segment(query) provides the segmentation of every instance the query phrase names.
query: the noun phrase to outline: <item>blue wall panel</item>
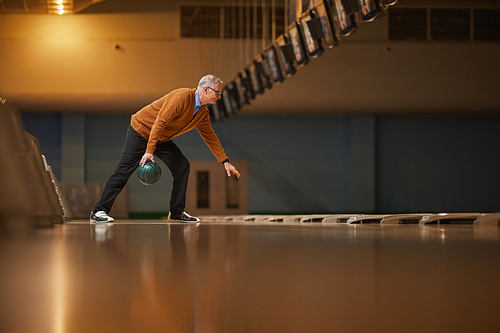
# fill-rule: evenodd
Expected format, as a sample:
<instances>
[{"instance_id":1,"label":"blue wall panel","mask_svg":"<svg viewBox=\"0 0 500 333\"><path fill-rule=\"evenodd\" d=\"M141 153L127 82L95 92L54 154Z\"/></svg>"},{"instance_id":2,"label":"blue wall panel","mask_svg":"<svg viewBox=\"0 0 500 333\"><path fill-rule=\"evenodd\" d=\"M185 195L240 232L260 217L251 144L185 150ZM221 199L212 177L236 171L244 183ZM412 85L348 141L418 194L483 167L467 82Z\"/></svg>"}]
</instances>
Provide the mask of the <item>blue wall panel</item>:
<instances>
[{"instance_id":1,"label":"blue wall panel","mask_svg":"<svg viewBox=\"0 0 500 333\"><path fill-rule=\"evenodd\" d=\"M498 168L500 164L500 116L454 115L456 116L382 116L378 118L377 131L377 210L383 212L495 212L500 210L500 173Z\"/></svg>"},{"instance_id":2,"label":"blue wall panel","mask_svg":"<svg viewBox=\"0 0 500 333\"><path fill-rule=\"evenodd\" d=\"M500 164L500 115L452 115L396 115L329 117L309 117L249 116L241 114L218 124L214 124L214 128L227 154L237 167L237 160L247 160L249 168L248 175L249 193L249 208L251 212L276 213L315 212L371 212L386 213L409 212L468 212L473 211L490 212L499 210L500 196L500 174L497 169ZM120 157L130 119L127 114L111 115L87 114L85 118L85 177L87 182L104 182L114 169ZM61 180L61 113L22 113L25 129L39 140L42 149L57 178ZM153 186L144 186L133 176L130 180L130 211L135 212L167 212L172 179L165 165L160 162L164 172L161 181ZM189 160L216 160L195 130L174 140Z\"/></svg>"},{"instance_id":3,"label":"blue wall panel","mask_svg":"<svg viewBox=\"0 0 500 333\"><path fill-rule=\"evenodd\" d=\"M230 158L234 160L246 160L249 164L249 201L250 212L329 212L346 210L349 206L347 193L350 186L351 121L349 117L268 117L238 116L214 127Z\"/></svg>"}]
</instances>

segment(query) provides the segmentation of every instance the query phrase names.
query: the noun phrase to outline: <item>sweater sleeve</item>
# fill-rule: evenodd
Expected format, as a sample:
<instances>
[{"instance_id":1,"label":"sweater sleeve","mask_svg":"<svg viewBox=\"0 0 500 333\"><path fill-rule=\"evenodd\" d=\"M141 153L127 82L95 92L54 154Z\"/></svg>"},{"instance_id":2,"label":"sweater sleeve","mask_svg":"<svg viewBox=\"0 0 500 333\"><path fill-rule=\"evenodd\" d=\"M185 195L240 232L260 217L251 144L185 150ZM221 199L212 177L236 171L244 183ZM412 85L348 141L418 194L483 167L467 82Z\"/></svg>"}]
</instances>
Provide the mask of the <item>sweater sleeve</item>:
<instances>
[{"instance_id":1,"label":"sweater sleeve","mask_svg":"<svg viewBox=\"0 0 500 333\"><path fill-rule=\"evenodd\" d=\"M160 108L157 116L153 124L151 129L147 147L146 152L153 154L155 150L157 144L162 132L167 125L177 116L181 113L185 106L184 100L178 96L178 94L173 93L166 97L162 104Z\"/></svg>"},{"instance_id":2,"label":"sweater sleeve","mask_svg":"<svg viewBox=\"0 0 500 333\"><path fill-rule=\"evenodd\" d=\"M208 112L204 117L203 121L197 126L197 130L205 142L219 162L221 162L228 158L225 153L220 142L211 125L211 124Z\"/></svg>"}]
</instances>

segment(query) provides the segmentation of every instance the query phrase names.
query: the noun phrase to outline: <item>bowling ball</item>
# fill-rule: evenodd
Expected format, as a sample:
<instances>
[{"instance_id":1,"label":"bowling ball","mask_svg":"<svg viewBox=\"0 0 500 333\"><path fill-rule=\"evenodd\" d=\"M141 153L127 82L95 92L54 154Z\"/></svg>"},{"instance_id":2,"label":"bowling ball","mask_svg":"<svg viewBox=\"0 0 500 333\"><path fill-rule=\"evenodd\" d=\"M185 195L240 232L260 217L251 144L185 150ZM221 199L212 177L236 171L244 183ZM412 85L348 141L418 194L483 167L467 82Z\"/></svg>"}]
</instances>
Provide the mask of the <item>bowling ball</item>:
<instances>
[{"instance_id":1,"label":"bowling ball","mask_svg":"<svg viewBox=\"0 0 500 333\"><path fill-rule=\"evenodd\" d=\"M161 169L159 165L155 162L149 160L145 163L144 167L140 165L137 171L137 175L141 183L142 183L146 185L151 185L156 183L161 177Z\"/></svg>"}]
</instances>

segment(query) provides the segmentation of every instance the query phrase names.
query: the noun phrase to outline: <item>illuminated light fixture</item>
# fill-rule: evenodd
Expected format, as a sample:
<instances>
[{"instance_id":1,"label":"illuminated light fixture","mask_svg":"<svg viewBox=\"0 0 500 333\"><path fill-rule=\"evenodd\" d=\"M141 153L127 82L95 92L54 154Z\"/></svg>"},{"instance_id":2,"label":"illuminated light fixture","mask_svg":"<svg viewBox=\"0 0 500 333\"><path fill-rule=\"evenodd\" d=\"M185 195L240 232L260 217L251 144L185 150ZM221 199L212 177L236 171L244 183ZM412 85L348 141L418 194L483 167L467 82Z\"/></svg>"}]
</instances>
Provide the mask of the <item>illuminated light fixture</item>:
<instances>
[{"instance_id":1,"label":"illuminated light fixture","mask_svg":"<svg viewBox=\"0 0 500 333\"><path fill-rule=\"evenodd\" d=\"M48 9L49 14L56 14L60 15L67 14L71 14L73 11L73 4L74 0L45 0L47 1Z\"/></svg>"}]
</instances>

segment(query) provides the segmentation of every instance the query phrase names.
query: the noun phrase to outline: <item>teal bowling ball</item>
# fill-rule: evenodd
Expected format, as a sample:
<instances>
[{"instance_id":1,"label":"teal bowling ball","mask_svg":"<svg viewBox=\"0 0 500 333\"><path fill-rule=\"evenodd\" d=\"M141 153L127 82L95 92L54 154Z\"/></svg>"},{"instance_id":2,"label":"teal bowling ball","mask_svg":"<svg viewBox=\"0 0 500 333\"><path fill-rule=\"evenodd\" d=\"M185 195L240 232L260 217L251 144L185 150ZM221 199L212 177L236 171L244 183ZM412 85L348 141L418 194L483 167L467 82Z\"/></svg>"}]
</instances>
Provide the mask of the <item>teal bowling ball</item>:
<instances>
[{"instance_id":1,"label":"teal bowling ball","mask_svg":"<svg viewBox=\"0 0 500 333\"><path fill-rule=\"evenodd\" d=\"M161 176L161 169L159 165L155 162L148 160L143 167L139 165L139 167L137 171L137 175L141 183L145 184L146 185L150 185L154 184L160 180Z\"/></svg>"}]
</instances>

